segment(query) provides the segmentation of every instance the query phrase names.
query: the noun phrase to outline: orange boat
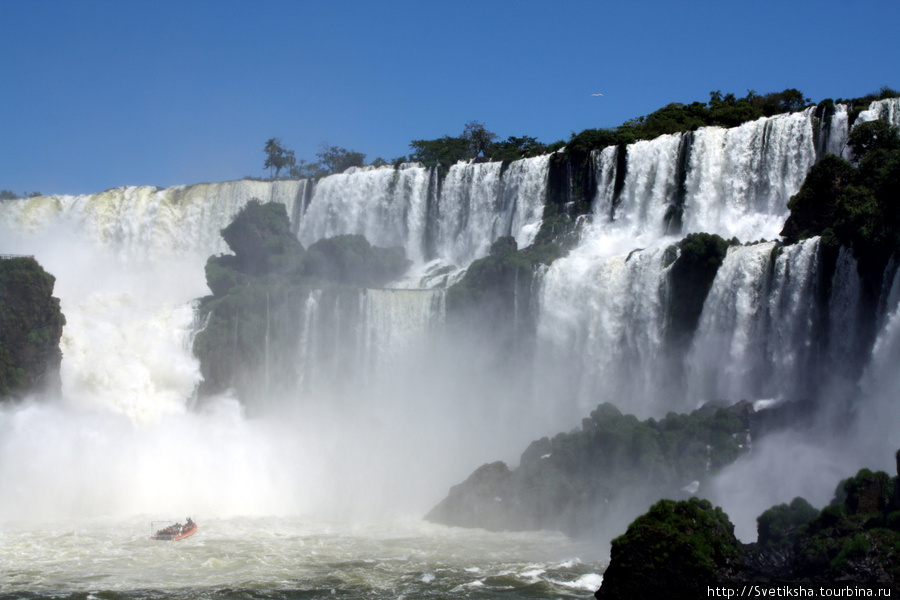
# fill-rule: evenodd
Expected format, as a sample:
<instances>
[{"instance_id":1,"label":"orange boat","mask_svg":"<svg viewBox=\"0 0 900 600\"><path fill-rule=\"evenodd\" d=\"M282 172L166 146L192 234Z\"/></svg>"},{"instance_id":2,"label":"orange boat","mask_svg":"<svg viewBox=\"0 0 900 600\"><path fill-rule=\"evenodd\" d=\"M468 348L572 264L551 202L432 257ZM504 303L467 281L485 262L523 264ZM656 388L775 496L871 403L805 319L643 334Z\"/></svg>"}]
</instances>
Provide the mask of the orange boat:
<instances>
[{"instance_id":1,"label":"orange boat","mask_svg":"<svg viewBox=\"0 0 900 600\"><path fill-rule=\"evenodd\" d=\"M177 523L156 530L156 524L151 524L151 531L156 531L149 537L152 540L177 541L188 537L194 534L198 529L198 525L189 517L184 525Z\"/></svg>"}]
</instances>

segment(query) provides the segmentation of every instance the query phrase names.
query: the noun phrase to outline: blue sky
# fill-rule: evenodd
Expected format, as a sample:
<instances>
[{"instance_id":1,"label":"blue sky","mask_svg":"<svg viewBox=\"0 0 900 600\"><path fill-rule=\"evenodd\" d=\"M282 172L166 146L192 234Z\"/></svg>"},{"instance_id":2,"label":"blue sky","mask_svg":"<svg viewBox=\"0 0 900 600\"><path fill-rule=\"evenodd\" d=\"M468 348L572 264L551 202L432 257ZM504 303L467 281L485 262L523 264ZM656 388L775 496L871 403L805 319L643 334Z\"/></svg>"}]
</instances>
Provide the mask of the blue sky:
<instances>
[{"instance_id":1,"label":"blue sky","mask_svg":"<svg viewBox=\"0 0 900 600\"><path fill-rule=\"evenodd\" d=\"M267 138L278 137L301 158L312 161L324 142L389 160L409 152L409 141L461 134L465 123L476 119L501 137L529 135L549 144L589 127L612 127L672 102L706 101L712 89L744 95L749 88L761 93L797 88L814 101L861 96L887 85L899 89L900 1L796 0L742 2L580 1L552 0L419 2L175 0L0 0L0 189L61 194L91 193L123 185L167 186L265 175L263 146Z\"/></svg>"}]
</instances>

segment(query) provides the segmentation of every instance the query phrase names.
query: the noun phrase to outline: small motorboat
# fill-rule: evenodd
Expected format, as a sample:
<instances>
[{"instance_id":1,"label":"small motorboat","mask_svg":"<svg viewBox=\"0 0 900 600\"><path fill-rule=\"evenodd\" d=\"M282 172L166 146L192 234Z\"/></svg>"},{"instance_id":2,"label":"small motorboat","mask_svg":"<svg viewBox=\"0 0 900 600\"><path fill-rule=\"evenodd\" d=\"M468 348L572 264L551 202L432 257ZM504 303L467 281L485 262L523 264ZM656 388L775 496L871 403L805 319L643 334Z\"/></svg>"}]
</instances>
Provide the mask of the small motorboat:
<instances>
[{"instance_id":1,"label":"small motorboat","mask_svg":"<svg viewBox=\"0 0 900 600\"><path fill-rule=\"evenodd\" d=\"M150 540L176 541L186 538L194 534L198 530L198 526L189 516L185 524L177 523L165 525L160 529L158 524L163 522L153 522L151 525L151 531L154 533L150 536Z\"/></svg>"}]
</instances>

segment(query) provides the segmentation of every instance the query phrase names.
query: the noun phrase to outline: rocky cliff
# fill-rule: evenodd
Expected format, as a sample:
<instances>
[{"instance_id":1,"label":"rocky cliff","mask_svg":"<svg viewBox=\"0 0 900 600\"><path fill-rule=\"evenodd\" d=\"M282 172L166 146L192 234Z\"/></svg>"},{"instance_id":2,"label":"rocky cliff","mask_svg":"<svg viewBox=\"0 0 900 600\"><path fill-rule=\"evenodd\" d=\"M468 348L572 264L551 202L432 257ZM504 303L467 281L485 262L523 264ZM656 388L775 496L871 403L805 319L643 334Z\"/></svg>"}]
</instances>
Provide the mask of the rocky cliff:
<instances>
[{"instance_id":1,"label":"rocky cliff","mask_svg":"<svg viewBox=\"0 0 900 600\"><path fill-rule=\"evenodd\" d=\"M23 256L1 256L0 261L0 398L20 397L33 392L59 393L60 387L59 368L62 356L59 345L65 320L61 312L59 299L53 296L55 277L45 271L33 257Z\"/></svg>"},{"instance_id":2,"label":"rocky cliff","mask_svg":"<svg viewBox=\"0 0 900 600\"><path fill-rule=\"evenodd\" d=\"M724 511L696 497L686 501L661 500L628 526L627 533L613 540L610 563L596 597L604 600L622 598L696 598L705 593L708 585L807 583L828 585L851 584L883 584L896 594L900 580L900 454L898 450L898 475L892 478L886 473L862 469L856 475L840 482L830 505L819 512L801 498L770 508L757 518L758 541L743 545L734 537L734 528Z\"/></svg>"}]
</instances>

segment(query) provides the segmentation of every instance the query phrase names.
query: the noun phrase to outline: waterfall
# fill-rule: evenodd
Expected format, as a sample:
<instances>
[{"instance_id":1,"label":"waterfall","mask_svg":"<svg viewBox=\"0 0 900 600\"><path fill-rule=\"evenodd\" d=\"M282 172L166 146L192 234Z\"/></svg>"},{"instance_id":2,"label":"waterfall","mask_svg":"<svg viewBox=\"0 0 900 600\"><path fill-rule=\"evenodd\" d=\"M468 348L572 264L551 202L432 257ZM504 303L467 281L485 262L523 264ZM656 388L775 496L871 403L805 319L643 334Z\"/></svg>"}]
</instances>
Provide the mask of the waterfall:
<instances>
[{"instance_id":1,"label":"waterfall","mask_svg":"<svg viewBox=\"0 0 900 600\"><path fill-rule=\"evenodd\" d=\"M819 316L816 312L817 257L819 240L815 238L781 250L774 242L731 247L717 274L705 305L688 360L688 394L699 402L727 398L734 400L779 397L797 398L798 394L811 394L818 371L815 362L816 329L819 324Z\"/></svg>"},{"instance_id":2,"label":"waterfall","mask_svg":"<svg viewBox=\"0 0 900 600\"><path fill-rule=\"evenodd\" d=\"M849 249L841 248L837 261L833 277L829 301L830 323L828 332L829 344L827 362L830 374L848 378L852 377L862 355L865 351L858 333L860 329L859 324L862 314L861 282L857 270L857 263Z\"/></svg>"},{"instance_id":3,"label":"waterfall","mask_svg":"<svg viewBox=\"0 0 900 600\"><path fill-rule=\"evenodd\" d=\"M456 264L464 264L473 259L487 254L494 238L499 210L501 163L460 164L451 167L442 185L437 223L437 252L445 261Z\"/></svg>"},{"instance_id":4,"label":"waterfall","mask_svg":"<svg viewBox=\"0 0 900 600\"><path fill-rule=\"evenodd\" d=\"M597 198L578 244L568 255L537 271L527 296L518 270L511 309L520 336L512 344L535 344L533 353L521 352L502 374L482 353L446 331L445 290L341 288L304 292L292 306L291 336L279 337L267 318L266 369L275 388L284 372L298 392L284 402L315 417L303 422L304 432L322 449L294 448L288 458L298 464L321 451L323 473L330 474L330 458L350 443L368 467L381 460L380 447L388 444L410 470L464 476L472 467L449 459L464 434L466 460L474 464L518 454L530 438L570 429L603 400L643 417L691 409L708 399L796 398L815 395L839 380L861 386L870 402L885 406L897 391L890 368L898 347L897 287L885 289L878 315L867 315L855 258L846 249L828 259L818 238L783 248L776 240L788 213L786 205L821 152L845 153L849 115L846 106L836 105L826 136L817 139L814 110L763 118L733 128L707 127L592 153ZM234 181L167 188L123 187L92 195L40 197L0 203L0 252L32 253L57 279L56 291L68 320L63 337L63 387L66 401L82 410L110 412L127 422L144 423L201 414L188 412L189 399L201 376L185 341L195 329L192 300L207 294L202 269L208 255L228 251L219 233L251 198L284 203L298 237L306 247L325 235L362 234L377 246L400 246L437 287L453 281L449 264L462 268L486 254L497 237L512 235L522 249L535 239L546 199L551 156L511 162L456 164L445 173L412 163L401 168L363 168L310 181ZM672 261L681 255L675 244L690 232L705 232L750 243L731 246L704 301L697 329L676 352L670 345ZM856 121L883 119L896 123L900 110L895 99L874 102ZM226 420L241 435L240 408L232 404ZM874 317L878 342L857 333ZM417 454L434 438L444 445L421 456ZM292 507L292 488L275 504ZM534 309L533 331L519 323ZM276 323L276 293L272 294L272 324ZM349 460L344 476L360 467ZM288 350L275 340L290 338ZM245 489L243 479L228 490Z\"/></svg>"},{"instance_id":5,"label":"waterfall","mask_svg":"<svg viewBox=\"0 0 900 600\"><path fill-rule=\"evenodd\" d=\"M900 98L890 98L872 102L868 109L859 114L854 124L877 120L884 120L896 127L900 127Z\"/></svg>"},{"instance_id":6,"label":"waterfall","mask_svg":"<svg viewBox=\"0 0 900 600\"><path fill-rule=\"evenodd\" d=\"M308 208L300 219L297 236L306 245L324 237L347 234L362 234L375 246L405 248L408 258L419 264L436 259L463 267L488 253L491 243L501 236L514 235L521 248L530 244L537 232L545 200L550 156L513 161L504 172L501 163L462 163L452 166L434 197L428 196L435 191L434 170L411 164L398 170L387 167L356 169L322 179L316 187Z\"/></svg>"},{"instance_id":7,"label":"waterfall","mask_svg":"<svg viewBox=\"0 0 900 600\"><path fill-rule=\"evenodd\" d=\"M726 238L735 237L742 240L769 239L777 237L788 214L787 203L791 195L797 192L816 158L812 120L813 109L804 112L759 119L731 129L712 127L702 128L695 133L686 180L685 219L685 232L715 232Z\"/></svg>"},{"instance_id":8,"label":"waterfall","mask_svg":"<svg viewBox=\"0 0 900 600\"><path fill-rule=\"evenodd\" d=\"M285 203L289 215L294 212L295 205L305 192L307 181L287 181L269 182L242 180L228 182L179 186L163 189L148 187L120 187L97 194L77 196L44 196L4 203L0 212L0 222L15 231L35 234L65 222L87 241L114 249L121 259L149 259L195 252L207 255L228 250L219 232L230 223L237 212L252 198Z\"/></svg>"},{"instance_id":9,"label":"waterfall","mask_svg":"<svg viewBox=\"0 0 900 600\"><path fill-rule=\"evenodd\" d=\"M547 376L551 388L570 389L574 405L552 407L566 415L587 413L600 402L609 401L637 414L651 414L663 400L659 392L667 388L666 379L668 375L662 345L665 333L667 282L664 260L666 253L662 246L645 250L609 256L595 256L581 248L554 263L542 277L539 295L538 355L541 377ZM554 373L569 384L564 384L554 379ZM556 389L556 396L567 396Z\"/></svg>"},{"instance_id":10,"label":"waterfall","mask_svg":"<svg viewBox=\"0 0 900 600\"><path fill-rule=\"evenodd\" d=\"M592 157L597 178L597 191L594 203L593 214L597 223L609 222L615 220L615 189L617 169L618 149L614 145L599 151L592 151Z\"/></svg>"},{"instance_id":11,"label":"waterfall","mask_svg":"<svg viewBox=\"0 0 900 600\"><path fill-rule=\"evenodd\" d=\"M429 171L420 165L398 170L388 167L369 169L351 169L344 173L328 176L319 182L308 207L298 223L298 238L306 247L319 239L346 234L360 234L365 236L372 245L384 247L402 247L406 249L408 257L417 261L423 261L425 252L424 243Z\"/></svg>"},{"instance_id":12,"label":"waterfall","mask_svg":"<svg viewBox=\"0 0 900 600\"><path fill-rule=\"evenodd\" d=\"M497 221L498 227L494 228L491 235L495 239L502 236L513 236L516 240L519 248L524 248L532 243L538 231L543 214L543 210L546 197L549 162L551 154L512 162L501 178L502 182L499 217Z\"/></svg>"},{"instance_id":13,"label":"waterfall","mask_svg":"<svg viewBox=\"0 0 900 600\"><path fill-rule=\"evenodd\" d=\"M414 290L370 289L361 291L362 321L359 331L360 339L359 348L361 357L368 363L370 369L377 369L412 352L421 352L427 348L426 342L442 325L445 313L444 290Z\"/></svg>"},{"instance_id":14,"label":"waterfall","mask_svg":"<svg viewBox=\"0 0 900 600\"><path fill-rule=\"evenodd\" d=\"M812 108L803 112L758 119L735 128L705 127L691 133L668 135L627 145L627 169L621 194L616 196L617 149L611 146L594 155L597 178L597 191L594 213L599 219L614 222L616 229L626 229L636 236L660 237L667 232L667 220L674 210L683 211L682 233L699 232L717 233L726 238L753 239L777 237L788 213L787 202L799 189L807 172L816 159ZM838 133L829 142L831 149L843 143Z\"/></svg>"},{"instance_id":15,"label":"waterfall","mask_svg":"<svg viewBox=\"0 0 900 600\"><path fill-rule=\"evenodd\" d=\"M849 131L849 116L846 104L837 104L834 111L828 123L822 125L826 134L820 143L821 147L820 156L825 153L829 153L840 157L847 158L847 143Z\"/></svg>"},{"instance_id":16,"label":"waterfall","mask_svg":"<svg viewBox=\"0 0 900 600\"><path fill-rule=\"evenodd\" d=\"M666 210L675 204L681 183L678 177L679 158L682 146L691 134L662 135L654 140L636 142L628 146L627 151L628 170L623 190L614 211L614 220L622 222L622 226L636 235L646 233L653 237L658 237L664 234ZM603 182L604 188L609 185Z\"/></svg>"},{"instance_id":17,"label":"waterfall","mask_svg":"<svg viewBox=\"0 0 900 600\"><path fill-rule=\"evenodd\" d=\"M429 201L429 194L435 188L434 171L412 163L397 170L389 167L357 169L323 178L315 185L306 180L273 182L246 180L165 188L122 187L91 195L39 197L5 203L0 211L0 222L16 231L36 233L67 221L81 236L114 249L122 259L178 256L191 251L207 255L228 250L218 232L229 224L236 213L252 198L283 203L301 242L307 246L320 238L346 234L362 234L375 246L404 248L409 259L421 264L437 257L464 268L473 260L487 254L491 243L500 236L513 235L521 248L530 244L538 230L546 195L549 155L512 162L503 174L500 163L462 164L452 167L438 195ZM434 202L433 223L429 224L429 202ZM428 246L429 229L434 238L430 257Z\"/></svg>"},{"instance_id":18,"label":"waterfall","mask_svg":"<svg viewBox=\"0 0 900 600\"><path fill-rule=\"evenodd\" d=\"M581 244L569 256L555 262L538 281L539 314L537 378L570 379L581 406L610 399L635 410L659 409L652 396L670 396L669 408L691 406L705 400L773 397L794 398L811 395L826 384L819 380L851 379L858 371L862 340L852 334L859 309L859 281L850 252L841 252L825 314L817 296L823 284L818 239L781 249L773 242L731 247L706 300L688 357L670 357L662 344L667 320L664 249L675 240L667 229L671 215L680 211L683 233L706 232L746 241L777 238L787 216L787 205L817 158L815 108L800 112L759 119L734 128L705 127L691 133L669 135L624 146L626 170L622 174L621 148L609 147L591 154L597 183L592 225L583 234ZM830 118L826 136L817 141L825 152L845 153L848 111L839 103ZM896 100L874 102L865 118L893 119ZM637 264L645 269L638 278Z\"/></svg>"},{"instance_id":19,"label":"waterfall","mask_svg":"<svg viewBox=\"0 0 900 600\"><path fill-rule=\"evenodd\" d=\"M299 345L297 355L299 371L297 388L301 396L310 392L310 383L315 375L314 357L320 356L318 343L319 337L319 306L322 295L322 290L312 290L305 301L300 328Z\"/></svg>"}]
</instances>

